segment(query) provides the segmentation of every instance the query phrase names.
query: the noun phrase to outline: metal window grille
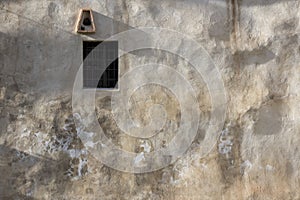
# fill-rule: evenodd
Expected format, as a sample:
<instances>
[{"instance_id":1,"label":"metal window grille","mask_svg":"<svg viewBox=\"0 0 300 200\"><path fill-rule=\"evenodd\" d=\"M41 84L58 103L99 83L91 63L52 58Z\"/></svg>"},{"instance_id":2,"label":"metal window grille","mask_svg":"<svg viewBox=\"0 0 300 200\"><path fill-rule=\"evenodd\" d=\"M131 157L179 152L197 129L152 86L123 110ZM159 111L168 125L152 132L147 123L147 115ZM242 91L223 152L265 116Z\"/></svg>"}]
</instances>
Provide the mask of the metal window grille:
<instances>
[{"instance_id":1,"label":"metal window grille","mask_svg":"<svg viewBox=\"0 0 300 200\"><path fill-rule=\"evenodd\" d=\"M118 80L118 41L105 41L103 42L99 41L83 41L83 88L116 88Z\"/></svg>"}]
</instances>

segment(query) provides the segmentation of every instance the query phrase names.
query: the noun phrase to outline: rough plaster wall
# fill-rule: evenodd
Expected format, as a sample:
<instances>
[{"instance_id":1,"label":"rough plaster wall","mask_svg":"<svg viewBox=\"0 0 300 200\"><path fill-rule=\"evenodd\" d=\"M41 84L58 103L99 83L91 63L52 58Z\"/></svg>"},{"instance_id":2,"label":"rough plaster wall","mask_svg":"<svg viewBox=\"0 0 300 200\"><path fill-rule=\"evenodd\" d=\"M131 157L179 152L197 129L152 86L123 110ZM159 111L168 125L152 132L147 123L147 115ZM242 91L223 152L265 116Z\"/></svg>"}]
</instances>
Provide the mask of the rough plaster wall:
<instances>
[{"instance_id":1,"label":"rough plaster wall","mask_svg":"<svg viewBox=\"0 0 300 200\"><path fill-rule=\"evenodd\" d=\"M193 0L181 1L177 0L155 1L136 0L124 1L81 1L1 0L0 5L0 55L1 61L0 82L1 86L0 99L0 152L1 162L0 199L203 199L300 199L299 184L300 152L298 92L299 88L299 0L229 0L199 1ZM194 77L190 66L181 59L165 53L147 50L127 55L120 59L121 75L138 64L149 62L160 62L171 66L178 70L199 88L198 98L204 124L193 144L182 158L172 165L156 172L136 175L117 171L105 166L86 151L77 135L72 115L71 102L71 93L75 75L81 63L81 39L104 39L115 33L140 26L156 26L178 30L189 35L206 49L221 72L227 93L228 107L225 125L217 145L207 157L201 158L198 153L205 130L205 122L209 118L210 104L207 88L201 78ZM112 120L110 104L110 98L106 97L106 93L100 93L97 97L97 114L100 122L105 128L107 137L111 138L114 143L125 149L140 152L140 141L119 137L120 131ZM172 127L175 128L179 111L178 102L164 89L152 86L141 93L148 94L153 94L152 101L159 99L167 105L170 114L168 132L164 138L156 138L151 147L155 144L163 145L163 141L172 138ZM83 7L91 7L94 11L97 33L89 36L80 36L73 32L78 10ZM130 112L143 125L149 121L145 115L147 104L132 104ZM138 92L131 100L142 98Z\"/></svg>"}]
</instances>

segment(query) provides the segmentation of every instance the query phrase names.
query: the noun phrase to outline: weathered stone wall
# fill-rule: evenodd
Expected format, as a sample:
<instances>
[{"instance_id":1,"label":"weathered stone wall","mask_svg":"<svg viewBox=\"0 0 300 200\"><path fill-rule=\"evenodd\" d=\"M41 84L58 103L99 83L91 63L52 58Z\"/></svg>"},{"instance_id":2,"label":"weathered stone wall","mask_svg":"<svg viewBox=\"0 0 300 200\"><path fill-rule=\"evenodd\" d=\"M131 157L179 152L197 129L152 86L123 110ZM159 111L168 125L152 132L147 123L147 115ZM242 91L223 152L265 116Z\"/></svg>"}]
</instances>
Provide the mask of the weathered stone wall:
<instances>
[{"instance_id":1,"label":"weathered stone wall","mask_svg":"<svg viewBox=\"0 0 300 200\"><path fill-rule=\"evenodd\" d=\"M261 200L300 199L300 171L299 100L299 30L300 0L222 0L206 1L188 0L184 1L176 0L157 1L135 0L98 1L94 0L69 1L21 0L1 0L0 5L0 70L0 170L1 174L0 187L0 199L194 199L257 199ZM93 39L102 40L120 32L144 26L159 27L173 29L188 35L204 47L221 73L227 95L227 109L224 127L211 152L203 158L199 153L210 116L211 104L209 93L204 80L195 74L191 66L183 59L169 53L153 50L143 50L123 56L119 61L121 76L138 65L146 63L159 63L167 65L179 71L197 89L197 97L201 114L201 124L194 142L186 153L176 162L168 167L154 172L142 174L132 174L118 171L104 165L87 151L80 139L74 121L72 111L72 90L76 74L82 62L82 40ZM147 111L151 104L158 102L165 106L168 117L163 132L147 144L152 150L161 147L171 140L180 120L180 106L174 95L164 88L152 85L138 91L131 97L129 110L134 120L143 125L150 123ZM124 149L138 153L147 150L144 140L134 139L123 135L112 118L110 92L97 91L96 111L98 119L106 135L115 144ZM91 35L83 36L75 33L74 28L79 9L86 7L93 8L97 32ZM165 36L166 41L173 38ZM145 97L151 98L146 102Z\"/></svg>"}]
</instances>

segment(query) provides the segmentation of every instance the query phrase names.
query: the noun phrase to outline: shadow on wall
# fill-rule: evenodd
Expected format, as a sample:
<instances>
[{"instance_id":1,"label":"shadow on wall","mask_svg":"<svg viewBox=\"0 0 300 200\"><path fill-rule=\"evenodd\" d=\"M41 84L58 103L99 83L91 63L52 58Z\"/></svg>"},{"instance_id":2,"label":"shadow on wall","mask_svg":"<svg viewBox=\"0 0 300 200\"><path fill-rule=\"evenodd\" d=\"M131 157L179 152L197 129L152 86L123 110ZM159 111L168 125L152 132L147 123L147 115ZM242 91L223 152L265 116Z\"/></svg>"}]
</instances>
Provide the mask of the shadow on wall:
<instances>
[{"instance_id":1,"label":"shadow on wall","mask_svg":"<svg viewBox=\"0 0 300 200\"><path fill-rule=\"evenodd\" d=\"M102 14L95 11L93 11L94 21L96 28L96 33L90 35L92 38L97 39L105 39L110 37L121 32L134 29L134 27L132 27L124 23L115 20Z\"/></svg>"},{"instance_id":2,"label":"shadow on wall","mask_svg":"<svg viewBox=\"0 0 300 200\"><path fill-rule=\"evenodd\" d=\"M63 175L68 165L68 159L61 157L59 162L48 158L31 155L27 153L14 149L4 145L0 145L0 169L1 173L0 186L0 199L6 200L7 199L17 199L32 200L36 199L32 196L42 196L45 194L35 194L36 186L39 187L50 189L50 190L55 189L55 196L62 196L64 193L66 184L66 180L62 181L62 179L65 179ZM51 182L57 185L50 185Z\"/></svg>"},{"instance_id":3,"label":"shadow on wall","mask_svg":"<svg viewBox=\"0 0 300 200\"><path fill-rule=\"evenodd\" d=\"M119 48L125 51L133 48L137 45L131 41L138 41L139 45L143 45L148 46L152 43L152 38L146 33L129 25L119 21L117 21L102 14L97 12L93 11L94 20L96 28L96 33L89 35L92 38L96 40L104 40L110 38L114 38L114 35L119 34L120 37L115 38L119 41ZM134 34L126 34L122 33L122 32L130 30L134 31ZM125 34L124 35L124 37L121 36L121 35Z\"/></svg>"},{"instance_id":4,"label":"shadow on wall","mask_svg":"<svg viewBox=\"0 0 300 200\"><path fill-rule=\"evenodd\" d=\"M0 56L1 62L1 69L0 74L5 76L10 75L10 78L4 77L2 78L5 79L14 78L20 87L20 89L25 91L40 90L41 92L54 93L57 91L65 91L69 92L72 88L76 71L76 66L80 65L82 59L78 59L80 51L78 47L80 37L70 32L65 31L63 28L55 28L51 25L42 23L42 20L38 21L18 13L4 9L0 10L0 14L2 23L11 23L11 27L18 26L18 30L14 31L10 34L0 32L0 46L1 52ZM14 24L16 19L19 24Z\"/></svg>"}]
</instances>

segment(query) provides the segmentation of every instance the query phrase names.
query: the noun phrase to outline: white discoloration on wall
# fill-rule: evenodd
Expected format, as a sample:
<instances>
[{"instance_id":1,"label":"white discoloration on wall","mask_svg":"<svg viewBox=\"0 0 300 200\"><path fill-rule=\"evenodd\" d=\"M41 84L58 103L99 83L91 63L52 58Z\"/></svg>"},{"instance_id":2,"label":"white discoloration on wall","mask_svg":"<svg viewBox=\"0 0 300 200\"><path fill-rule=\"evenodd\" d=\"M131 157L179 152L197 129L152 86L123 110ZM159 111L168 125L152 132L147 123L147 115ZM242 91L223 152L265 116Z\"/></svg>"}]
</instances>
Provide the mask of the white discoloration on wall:
<instances>
[{"instance_id":1,"label":"white discoloration on wall","mask_svg":"<svg viewBox=\"0 0 300 200\"><path fill-rule=\"evenodd\" d=\"M231 152L231 149L233 144L232 140L232 136L229 133L229 132L228 128L225 128L222 132L220 138L220 142L218 146L219 152L219 153L223 154L227 154Z\"/></svg>"}]
</instances>

